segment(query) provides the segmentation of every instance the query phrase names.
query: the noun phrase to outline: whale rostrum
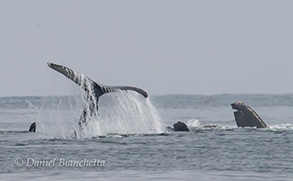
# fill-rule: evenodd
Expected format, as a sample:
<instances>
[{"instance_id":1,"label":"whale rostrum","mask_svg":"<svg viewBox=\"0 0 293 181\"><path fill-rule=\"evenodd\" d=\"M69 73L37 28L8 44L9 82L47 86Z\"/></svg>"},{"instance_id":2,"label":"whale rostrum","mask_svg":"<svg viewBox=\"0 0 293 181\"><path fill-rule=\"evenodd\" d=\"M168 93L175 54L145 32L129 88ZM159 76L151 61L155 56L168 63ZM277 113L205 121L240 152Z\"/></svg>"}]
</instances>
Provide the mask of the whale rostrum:
<instances>
[{"instance_id":1,"label":"whale rostrum","mask_svg":"<svg viewBox=\"0 0 293 181\"><path fill-rule=\"evenodd\" d=\"M267 126L257 113L250 107L240 101L236 102L231 104L232 108L238 110L234 112L235 121L236 121L238 127L253 127L262 128L266 128Z\"/></svg>"}]
</instances>

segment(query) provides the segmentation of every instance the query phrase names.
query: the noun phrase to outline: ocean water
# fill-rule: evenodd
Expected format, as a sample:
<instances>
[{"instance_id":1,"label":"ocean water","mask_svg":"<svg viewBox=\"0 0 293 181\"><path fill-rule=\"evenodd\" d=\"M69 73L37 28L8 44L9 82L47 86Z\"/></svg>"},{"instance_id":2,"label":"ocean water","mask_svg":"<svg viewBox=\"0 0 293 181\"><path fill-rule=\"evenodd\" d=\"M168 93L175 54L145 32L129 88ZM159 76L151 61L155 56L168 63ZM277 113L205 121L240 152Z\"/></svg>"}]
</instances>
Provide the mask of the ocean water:
<instances>
[{"instance_id":1,"label":"ocean water","mask_svg":"<svg viewBox=\"0 0 293 181\"><path fill-rule=\"evenodd\" d=\"M78 121L84 106L84 102L81 96L43 97L0 97L0 180L82 180L86 179L97 180L226 180L293 180L293 94L279 95L232 95L228 94L220 95L174 95L152 96L146 100L135 93L127 92L102 96L99 102L99 112L97 117L90 119L88 124L81 134L76 134L79 128ZM253 108L267 124L268 128L261 129L251 128L237 128L230 104L240 100ZM167 128L179 121L185 121L192 131L188 132L174 132ZM28 132L29 126L34 120L37 124L37 133ZM204 128L203 125L216 124L216 128Z\"/></svg>"}]
</instances>

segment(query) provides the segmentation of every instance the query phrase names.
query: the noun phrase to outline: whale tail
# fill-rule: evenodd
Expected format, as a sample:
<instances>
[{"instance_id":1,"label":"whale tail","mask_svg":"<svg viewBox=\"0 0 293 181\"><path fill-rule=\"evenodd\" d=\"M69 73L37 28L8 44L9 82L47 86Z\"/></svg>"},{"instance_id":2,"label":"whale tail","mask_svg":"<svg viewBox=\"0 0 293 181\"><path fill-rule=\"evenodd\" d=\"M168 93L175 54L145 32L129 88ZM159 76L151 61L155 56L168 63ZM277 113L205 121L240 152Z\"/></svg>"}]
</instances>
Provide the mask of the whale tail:
<instances>
[{"instance_id":1,"label":"whale tail","mask_svg":"<svg viewBox=\"0 0 293 181\"><path fill-rule=\"evenodd\" d=\"M134 91L140 94L146 98L148 97L148 96L147 92L139 88L130 86L108 86L97 83L92 80L85 75L75 71L67 67L60 65L52 63L48 63L48 66L54 70L62 74L66 77L70 79L78 85L86 92L87 98L87 104L81 116L79 124L81 125L86 122L86 117L88 116L92 116L98 109L98 101L101 96L107 93L119 91L119 90L126 91Z\"/></svg>"},{"instance_id":2,"label":"whale tail","mask_svg":"<svg viewBox=\"0 0 293 181\"><path fill-rule=\"evenodd\" d=\"M104 94L107 93L111 92L115 92L119 90L126 90L135 91L147 98L148 96L147 92L139 88L130 86L108 86L97 83L92 80L86 76L67 67L60 65L52 63L48 63L48 66L58 72L62 74L73 81L80 86L87 92L89 92L89 90L93 90L94 93L97 98L98 98Z\"/></svg>"}]
</instances>

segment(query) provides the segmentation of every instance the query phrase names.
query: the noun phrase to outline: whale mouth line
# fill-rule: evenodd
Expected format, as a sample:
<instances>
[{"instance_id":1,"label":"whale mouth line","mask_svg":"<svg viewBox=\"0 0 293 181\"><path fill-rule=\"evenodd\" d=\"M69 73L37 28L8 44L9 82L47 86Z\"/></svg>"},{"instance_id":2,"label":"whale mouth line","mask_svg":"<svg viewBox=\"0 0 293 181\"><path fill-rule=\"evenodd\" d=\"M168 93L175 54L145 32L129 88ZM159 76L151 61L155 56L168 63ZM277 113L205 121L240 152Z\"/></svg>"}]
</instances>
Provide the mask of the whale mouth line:
<instances>
[{"instance_id":1,"label":"whale mouth line","mask_svg":"<svg viewBox=\"0 0 293 181\"><path fill-rule=\"evenodd\" d=\"M232 109L238 110L234 112L234 114L235 120L238 127L253 127L262 128L266 128L267 126L263 120L261 118L252 108L246 105L242 102L239 101L235 103L231 103Z\"/></svg>"}]
</instances>

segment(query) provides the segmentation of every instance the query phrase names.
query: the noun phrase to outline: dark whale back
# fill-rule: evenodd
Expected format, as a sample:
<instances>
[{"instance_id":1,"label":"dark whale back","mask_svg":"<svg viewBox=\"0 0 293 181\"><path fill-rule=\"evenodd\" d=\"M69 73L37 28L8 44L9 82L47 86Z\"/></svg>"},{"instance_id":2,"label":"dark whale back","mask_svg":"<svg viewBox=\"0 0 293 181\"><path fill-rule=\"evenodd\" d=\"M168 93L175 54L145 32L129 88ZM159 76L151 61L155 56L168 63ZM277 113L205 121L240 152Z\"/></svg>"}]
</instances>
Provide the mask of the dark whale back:
<instances>
[{"instance_id":1,"label":"dark whale back","mask_svg":"<svg viewBox=\"0 0 293 181\"><path fill-rule=\"evenodd\" d=\"M242 102L238 101L238 102L231 104L232 108L237 110L239 111L234 112L235 120L237 124L238 127L253 127L262 128L266 128L267 126L257 113L250 107L246 105Z\"/></svg>"},{"instance_id":2,"label":"dark whale back","mask_svg":"<svg viewBox=\"0 0 293 181\"><path fill-rule=\"evenodd\" d=\"M30 125L29 132L36 132L36 122L34 122Z\"/></svg>"},{"instance_id":3,"label":"dark whale back","mask_svg":"<svg viewBox=\"0 0 293 181\"><path fill-rule=\"evenodd\" d=\"M187 126L184 122L178 121L180 122L178 122L173 125L174 129L174 131L190 131Z\"/></svg>"}]
</instances>

